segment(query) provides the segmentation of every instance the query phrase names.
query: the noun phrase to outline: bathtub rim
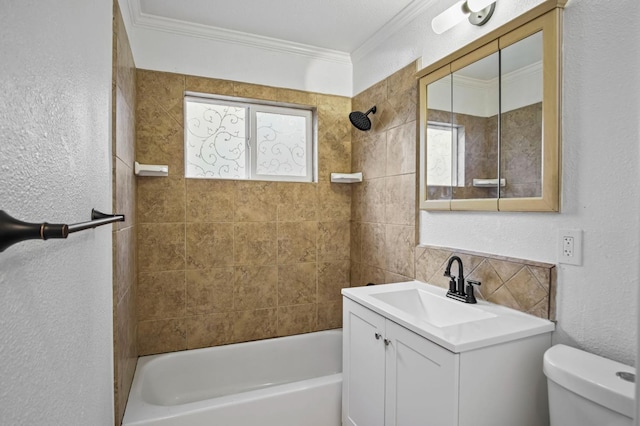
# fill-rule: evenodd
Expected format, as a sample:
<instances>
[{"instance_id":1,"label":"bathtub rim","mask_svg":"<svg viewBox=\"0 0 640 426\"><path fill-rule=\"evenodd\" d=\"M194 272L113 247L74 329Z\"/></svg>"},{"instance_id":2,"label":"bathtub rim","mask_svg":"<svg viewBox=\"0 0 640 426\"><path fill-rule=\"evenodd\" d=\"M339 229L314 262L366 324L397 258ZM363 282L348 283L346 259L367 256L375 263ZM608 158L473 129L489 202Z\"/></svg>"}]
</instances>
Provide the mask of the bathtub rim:
<instances>
[{"instance_id":1,"label":"bathtub rim","mask_svg":"<svg viewBox=\"0 0 640 426\"><path fill-rule=\"evenodd\" d=\"M131 388L125 409L122 425L127 426L145 425L149 421L175 418L188 413L202 412L215 407L221 408L249 400L264 398L274 394L285 394L321 386L329 386L342 382L342 371L332 374L272 386L243 392L174 405L158 405L145 401L142 395L144 374L155 361L160 358L183 358L196 351L202 353L216 350L222 347L237 345L252 346L274 340L302 340L314 334L342 335L342 328L307 333L217 346L143 356L138 358Z\"/></svg>"}]
</instances>

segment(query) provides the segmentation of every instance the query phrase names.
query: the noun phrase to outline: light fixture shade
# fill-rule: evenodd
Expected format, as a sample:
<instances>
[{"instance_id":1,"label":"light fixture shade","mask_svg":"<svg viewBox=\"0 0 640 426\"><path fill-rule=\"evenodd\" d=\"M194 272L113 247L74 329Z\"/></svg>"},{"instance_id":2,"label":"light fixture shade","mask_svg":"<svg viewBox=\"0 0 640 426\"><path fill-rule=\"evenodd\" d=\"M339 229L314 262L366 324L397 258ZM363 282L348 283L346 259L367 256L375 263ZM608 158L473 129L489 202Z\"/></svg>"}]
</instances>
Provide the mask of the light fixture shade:
<instances>
[{"instance_id":1,"label":"light fixture shade","mask_svg":"<svg viewBox=\"0 0 640 426\"><path fill-rule=\"evenodd\" d=\"M452 6L441 13L432 20L432 29L437 34L441 34L453 27L463 20L468 16L468 10L464 0L460 0Z\"/></svg>"},{"instance_id":2,"label":"light fixture shade","mask_svg":"<svg viewBox=\"0 0 640 426\"><path fill-rule=\"evenodd\" d=\"M495 0L467 0L467 5L468 9L472 12L478 12L484 9L497 1Z\"/></svg>"}]
</instances>

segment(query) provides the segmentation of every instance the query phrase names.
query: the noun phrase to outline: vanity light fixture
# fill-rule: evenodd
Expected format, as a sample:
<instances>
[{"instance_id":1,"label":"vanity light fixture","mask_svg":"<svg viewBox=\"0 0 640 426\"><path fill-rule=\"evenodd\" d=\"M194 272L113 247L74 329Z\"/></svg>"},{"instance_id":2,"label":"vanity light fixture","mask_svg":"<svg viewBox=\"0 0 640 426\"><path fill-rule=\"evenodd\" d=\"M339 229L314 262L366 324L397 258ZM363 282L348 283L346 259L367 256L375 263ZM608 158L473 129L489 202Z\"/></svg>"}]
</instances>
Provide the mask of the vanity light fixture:
<instances>
[{"instance_id":1,"label":"vanity light fixture","mask_svg":"<svg viewBox=\"0 0 640 426\"><path fill-rule=\"evenodd\" d=\"M432 29L437 34L441 34L450 29L467 18L470 23L477 26L485 24L491 17L495 8L495 0L460 0L437 16L432 21Z\"/></svg>"}]
</instances>

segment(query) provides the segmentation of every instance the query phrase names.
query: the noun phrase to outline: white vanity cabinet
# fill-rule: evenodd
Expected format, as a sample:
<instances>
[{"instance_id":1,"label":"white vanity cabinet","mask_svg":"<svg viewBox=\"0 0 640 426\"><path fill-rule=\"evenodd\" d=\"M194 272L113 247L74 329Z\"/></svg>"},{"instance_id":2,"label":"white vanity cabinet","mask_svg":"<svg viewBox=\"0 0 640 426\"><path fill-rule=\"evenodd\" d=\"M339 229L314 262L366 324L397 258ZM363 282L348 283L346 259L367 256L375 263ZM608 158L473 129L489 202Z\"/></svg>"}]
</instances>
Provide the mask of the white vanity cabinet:
<instances>
[{"instance_id":1,"label":"white vanity cabinet","mask_svg":"<svg viewBox=\"0 0 640 426\"><path fill-rule=\"evenodd\" d=\"M343 404L342 425L347 426L533 426L548 425L546 385L542 371L542 355L550 345L550 332L457 353L443 347L347 297L343 297Z\"/></svg>"}]
</instances>

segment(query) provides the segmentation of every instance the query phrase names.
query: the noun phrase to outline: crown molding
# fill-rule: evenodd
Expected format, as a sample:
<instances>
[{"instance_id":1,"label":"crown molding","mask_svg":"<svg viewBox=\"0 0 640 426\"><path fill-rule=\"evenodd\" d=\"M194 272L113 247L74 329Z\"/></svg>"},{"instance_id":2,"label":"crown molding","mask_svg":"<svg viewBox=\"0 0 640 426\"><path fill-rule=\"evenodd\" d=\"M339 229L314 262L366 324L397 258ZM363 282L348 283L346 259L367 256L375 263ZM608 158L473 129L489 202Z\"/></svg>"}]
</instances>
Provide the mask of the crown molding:
<instances>
[{"instance_id":1,"label":"crown molding","mask_svg":"<svg viewBox=\"0 0 640 426\"><path fill-rule=\"evenodd\" d=\"M376 32L373 36L366 41L351 53L351 59L353 63L367 54L379 47L382 43L407 25L431 6L437 0L414 0Z\"/></svg>"},{"instance_id":2,"label":"crown molding","mask_svg":"<svg viewBox=\"0 0 640 426\"><path fill-rule=\"evenodd\" d=\"M348 53L330 49L321 48L305 44L286 41L279 39L205 25L152 15L143 13L140 8L140 0L128 0L132 24L134 27L166 32L184 36L208 39L226 43L230 43L278 52L304 56L327 61L351 64L351 57Z\"/></svg>"}]
</instances>

